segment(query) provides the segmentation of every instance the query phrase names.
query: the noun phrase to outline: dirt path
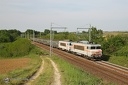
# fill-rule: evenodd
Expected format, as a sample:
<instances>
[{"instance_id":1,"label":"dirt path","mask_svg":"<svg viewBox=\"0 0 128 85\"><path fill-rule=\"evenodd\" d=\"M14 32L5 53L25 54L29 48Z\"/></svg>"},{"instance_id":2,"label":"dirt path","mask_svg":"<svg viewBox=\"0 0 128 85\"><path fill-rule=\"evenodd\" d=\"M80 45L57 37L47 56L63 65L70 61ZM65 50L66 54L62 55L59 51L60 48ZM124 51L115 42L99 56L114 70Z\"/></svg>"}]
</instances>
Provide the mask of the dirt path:
<instances>
[{"instance_id":1,"label":"dirt path","mask_svg":"<svg viewBox=\"0 0 128 85\"><path fill-rule=\"evenodd\" d=\"M54 77L53 75L54 81L52 81L51 85L61 85L61 79L60 81L61 77L61 76L58 69L56 64L49 58L46 59L49 59L54 69ZM30 78L28 82L23 85L31 85L33 81L35 81L38 76L39 78L39 76L43 71L44 67L43 69L44 63L44 61L41 57L42 61L42 65L41 66L35 74Z\"/></svg>"},{"instance_id":2,"label":"dirt path","mask_svg":"<svg viewBox=\"0 0 128 85\"><path fill-rule=\"evenodd\" d=\"M53 66L54 70L54 80L51 85L61 85L61 76L58 69L56 64L49 58L48 58L51 62Z\"/></svg>"},{"instance_id":3,"label":"dirt path","mask_svg":"<svg viewBox=\"0 0 128 85\"><path fill-rule=\"evenodd\" d=\"M40 68L38 70L29 80L26 84L23 85L31 85L32 82L38 77L40 77L38 76L42 73L44 64L44 60L41 58L42 59L42 63Z\"/></svg>"}]
</instances>

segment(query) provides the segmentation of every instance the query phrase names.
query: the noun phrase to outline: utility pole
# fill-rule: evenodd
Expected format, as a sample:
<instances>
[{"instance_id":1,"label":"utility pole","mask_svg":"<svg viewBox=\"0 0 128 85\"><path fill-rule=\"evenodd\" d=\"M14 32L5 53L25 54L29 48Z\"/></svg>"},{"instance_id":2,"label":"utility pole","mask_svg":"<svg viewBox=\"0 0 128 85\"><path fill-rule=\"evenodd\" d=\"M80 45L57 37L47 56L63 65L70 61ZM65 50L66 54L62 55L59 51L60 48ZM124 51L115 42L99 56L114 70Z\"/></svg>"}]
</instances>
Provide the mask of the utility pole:
<instances>
[{"instance_id":1,"label":"utility pole","mask_svg":"<svg viewBox=\"0 0 128 85\"><path fill-rule=\"evenodd\" d=\"M50 34L50 57L52 57L52 34L53 30L51 29L66 29L66 27L51 27L53 26L51 25L55 23L51 23ZM54 35L53 34L53 36L54 36Z\"/></svg>"},{"instance_id":2,"label":"utility pole","mask_svg":"<svg viewBox=\"0 0 128 85\"><path fill-rule=\"evenodd\" d=\"M29 31L27 37L28 35L28 40L29 38Z\"/></svg>"},{"instance_id":3,"label":"utility pole","mask_svg":"<svg viewBox=\"0 0 128 85\"><path fill-rule=\"evenodd\" d=\"M77 28L77 31L78 33L78 29L88 29L89 33L89 42L91 42L91 23L89 28Z\"/></svg>"},{"instance_id":4,"label":"utility pole","mask_svg":"<svg viewBox=\"0 0 128 85\"><path fill-rule=\"evenodd\" d=\"M91 42L91 25L90 23L89 34L89 42Z\"/></svg>"},{"instance_id":5,"label":"utility pole","mask_svg":"<svg viewBox=\"0 0 128 85\"><path fill-rule=\"evenodd\" d=\"M33 41L34 43L35 34L33 29Z\"/></svg>"},{"instance_id":6,"label":"utility pole","mask_svg":"<svg viewBox=\"0 0 128 85\"><path fill-rule=\"evenodd\" d=\"M41 37L41 31L40 33L40 39Z\"/></svg>"},{"instance_id":7,"label":"utility pole","mask_svg":"<svg viewBox=\"0 0 128 85\"><path fill-rule=\"evenodd\" d=\"M51 36L52 32L52 24L51 22L50 34L50 58L52 55L52 34Z\"/></svg>"},{"instance_id":8,"label":"utility pole","mask_svg":"<svg viewBox=\"0 0 128 85\"><path fill-rule=\"evenodd\" d=\"M23 37L23 33L22 32L20 36L21 36L22 39Z\"/></svg>"}]
</instances>

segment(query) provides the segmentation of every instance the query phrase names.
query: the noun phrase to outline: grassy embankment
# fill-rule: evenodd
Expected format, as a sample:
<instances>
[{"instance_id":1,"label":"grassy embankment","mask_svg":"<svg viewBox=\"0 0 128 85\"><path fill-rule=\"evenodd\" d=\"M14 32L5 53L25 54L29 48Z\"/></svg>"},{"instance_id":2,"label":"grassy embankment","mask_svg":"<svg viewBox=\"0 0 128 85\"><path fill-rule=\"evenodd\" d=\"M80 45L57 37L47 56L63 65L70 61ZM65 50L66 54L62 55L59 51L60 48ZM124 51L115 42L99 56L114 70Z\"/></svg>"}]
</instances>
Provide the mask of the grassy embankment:
<instances>
[{"instance_id":1,"label":"grassy embankment","mask_svg":"<svg viewBox=\"0 0 128 85\"><path fill-rule=\"evenodd\" d=\"M73 65L62 59L58 57L52 57L52 58L57 64L61 72L62 78L62 84L65 85L115 85L111 83L108 83L108 82L101 80L103 79L98 78L91 74L85 71L84 71L81 69Z\"/></svg>"},{"instance_id":2,"label":"grassy embankment","mask_svg":"<svg viewBox=\"0 0 128 85\"><path fill-rule=\"evenodd\" d=\"M105 56L107 60L109 62L123 66L128 67L128 32L104 32L104 36L106 36L108 38L109 42L108 43L109 45L108 46L109 51L111 49L115 50L115 48L118 49L119 50L117 50L114 52L106 54L107 55L109 56L108 59L107 58L107 56ZM119 45L118 44L121 42L122 42L123 39L123 43L126 43L122 45ZM117 37L118 35L118 38L114 40L111 39L114 37ZM113 44L115 45L111 47L113 48L109 47L111 45ZM111 44L109 43L112 41L113 41ZM117 44L118 46L118 48L117 48ZM117 41L119 42L114 42Z\"/></svg>"},{"instance_id":3,"label":"grassy embankment","mask_svg":"<svg viewBox=\"0 0 128 85\"><path fill-rule=\"evenodd\" d=\"M128 68L128 44L127 42L126 46L122 46L121 49L120 49L113 54L115 55L110 55L109 62L117 64Z\"/></svg>"},{"instance_id":4,"label":"grassy embankment","mask_svg":"<svg viewBox=\"0 0 128 85\"><path fill-rule=\"evenodd\" d=\"M58 67L61 74L61 79L62 85L115 85L111 83L109 83L107 82L102 80L102 79L96 77L90 74L89 73L82 70L77 67L76 67L73 65L72 65L66 61L56 56L53 56L51 59L56 63ZM45 61L44 63L44 67L43 74L40 75L38 79L37 78L35 82L33 82L33 85L47 85L51 84L51 81L53 81L53 68L50 61L46 58L48 57L43 57L44 61Z\"/></svg>"},{"instance_id":5,"label":"grassy embankment","mask_svg":"<svg viewBox=\"0 0 128 85\"><path fill-rule=\"evenodd\" d=\"M117 56L111 55L108 61L109 62L119 65L123 66L128 68L128 57L124 56Z\"/></svg>"},{"instance_id":6,"label":"grassy embankment","mask_svg":"<svg viewBox=\"0 0 128 85\"><path fill-rule=\"evenodd\" d=\"M23 57L19 57L9 58L4 58L6 59L2 58L0 59L4 60L8 59L8 61L13 59L18 59L20 63L20 59L21 60L24 58L30 59L30 61L28 61L28 62L25 66L21 68L20 66L20 68L16 68L11 71L4 73L0 75L0 85L15 85L23 83L25 83L29 78L31 76L34 74L41 64L41 60L38 53L39 53L39 50L36 48L34 49L29 53L30 54ZM4 79L8 78L11 80L6 82L5 81ZM15 64L16 67L18 64ZM9 68L5 68L6 70Z\"/></svg>"}]
</instances>

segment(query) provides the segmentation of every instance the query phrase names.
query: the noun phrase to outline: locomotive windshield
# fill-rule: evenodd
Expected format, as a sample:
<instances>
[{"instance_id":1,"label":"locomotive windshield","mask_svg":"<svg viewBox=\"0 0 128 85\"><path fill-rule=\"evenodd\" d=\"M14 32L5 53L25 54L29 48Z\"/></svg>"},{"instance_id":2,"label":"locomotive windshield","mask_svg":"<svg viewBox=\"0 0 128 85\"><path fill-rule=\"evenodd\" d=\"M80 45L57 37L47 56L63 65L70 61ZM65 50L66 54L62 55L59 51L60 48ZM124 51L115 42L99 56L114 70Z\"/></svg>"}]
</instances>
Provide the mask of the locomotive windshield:
<instances>
[{"instance_id":1,"label":"locomotive windshield","mask_svg":"<svg viewBox=\"0 0 128 85\"><path fill-rule=\"evenodd\" d=\"M95 49L96 47L95 46L91 46L91 49Z\"/></svg>"},{"instance_id":2,"label":"locomotive windshield","mask_svg":"<svg viewBox=\"0 0 128 85\"><path fill-rule=\"evenodd\" d=\"M97 46L96 49L101 49L101 46Z\"/></svg>"},{"instance_id":3,"label":"locomotive windshield","mask_svg":"<svg viewBox=\"0 0 128 85\"><path fill-rule=\"evenodd\" d=\"M101 49L101 46L89 46L91 47L87 47L87 49Z\"/></svg>"}]
</instances>

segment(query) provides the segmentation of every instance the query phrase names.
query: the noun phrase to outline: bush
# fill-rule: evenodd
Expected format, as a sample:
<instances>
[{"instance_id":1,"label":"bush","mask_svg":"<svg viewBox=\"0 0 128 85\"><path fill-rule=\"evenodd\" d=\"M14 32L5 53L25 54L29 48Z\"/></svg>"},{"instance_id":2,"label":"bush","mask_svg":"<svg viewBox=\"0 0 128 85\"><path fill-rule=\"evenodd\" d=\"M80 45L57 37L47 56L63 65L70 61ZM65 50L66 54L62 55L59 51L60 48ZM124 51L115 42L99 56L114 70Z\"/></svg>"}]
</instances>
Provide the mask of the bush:
<instances>
[{"instance_id":1,"label":"bush","mask_svg":"<svg viewBox=\"0 0 128 85\"><path fill-rule=\"evenodd\" d=\"M122 47L126 45L126 40L124 39L125 38L120 35L116 35L118 36L113 36L109 37L107 41L106 41L102 44L104 52L109 54L112 53L113 53L117 51L122 48Z\"/></svg>"},{"instance_id":2,"label":"bush","mask_svg":"<svg viewBox=\"0 0 128 85\"><path fill-rule=\"evenodd\" d=\"M6 57L11 56L9 51L9 47L11 43L5 43L7 44L1 43L0 44L0 57Z\"/></svg>"},{"instance_id":3,"label":"bush","mask_svg":"<svg viewBox=\"0 0 128 85\"><path fill-rule=\"evenodd\" d=\"M121 48L121 49L114 53L114 55L119 56L124 56L128 57L128 45Z\"/></svg>"},{"instance_id":4,"label":"bush","mask_svg":"<svg viewBox=\"0 0 128 85\"><path fill-rule=\"evenodd\" d=\"M29 53L33 47L33 46L29 40L21 38L19 38L19 39L12 43L0 44L0 56L3 57L12 57L23 56L29 54Z\"/></svg>"},{"instance_id":5,"label":"bush","mask_svg":"<svg viewBox=\"0 0 128 85\"><path fill-rule=\"evenodd\" d=\"M41 48L39 48L35 46L34 45L34 49L32 49L30 53L38 55L47 55L50 54L46 51L42 50L39 49Z\"/></svg>"}]
</instances>

